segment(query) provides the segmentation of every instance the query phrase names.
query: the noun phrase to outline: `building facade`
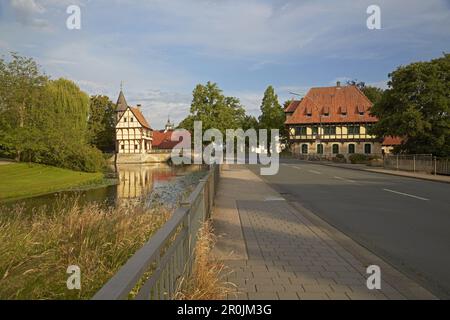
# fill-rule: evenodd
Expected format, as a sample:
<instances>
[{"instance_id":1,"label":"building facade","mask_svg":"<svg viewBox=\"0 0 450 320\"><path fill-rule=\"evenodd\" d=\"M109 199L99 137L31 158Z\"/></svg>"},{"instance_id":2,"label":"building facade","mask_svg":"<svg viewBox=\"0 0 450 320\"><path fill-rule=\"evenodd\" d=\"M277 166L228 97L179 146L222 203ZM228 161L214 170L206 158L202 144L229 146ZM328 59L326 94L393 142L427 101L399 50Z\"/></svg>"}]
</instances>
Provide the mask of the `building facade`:
<instances>
[{"instance_id":1,"label":"building facade","mask_svg":"<svg viewBox=\"0 0 450 320\"><path fill-rule=\"evenodd\" d=\"M369 114L372 102L355 86L342 86L338 83L333 87L312 88L302 100L294 101L285 109L287 126L292 153L303 155L320 155L332 157L338 154L348 155L358 153L377 155L382 155L381 144L383 140L368 133L373 124L377 122L377 118Z\"/></svg>"},{"instance_id":2,"label":"building facade","mask_svg":"<svg viewBox=\"0 0 450 320\"><path fill-rule=\"evenodd\" d=\"M127 104L124 94L121 89L118 100L116 110L116 153L121 154L143 154L151 152L152 150L153 131L149 124L142 113L139 105L136 107L132 107Z\"/></svg>"}]
</instances>

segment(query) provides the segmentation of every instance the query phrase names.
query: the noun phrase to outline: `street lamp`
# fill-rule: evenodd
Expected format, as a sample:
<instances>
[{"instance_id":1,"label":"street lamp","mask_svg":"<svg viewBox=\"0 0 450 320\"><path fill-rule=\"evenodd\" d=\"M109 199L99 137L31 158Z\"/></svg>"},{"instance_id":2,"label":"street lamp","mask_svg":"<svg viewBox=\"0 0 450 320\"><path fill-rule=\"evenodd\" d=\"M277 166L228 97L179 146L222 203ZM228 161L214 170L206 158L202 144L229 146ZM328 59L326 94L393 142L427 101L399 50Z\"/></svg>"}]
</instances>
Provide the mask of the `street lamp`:
<instances>
[{"instance_id":1,"label":"street lamp","mask_svg":"<svg viewBox=\"0 0 450 320\"><path fill-rule=\"evenodd\" d=\"M323 131L322 124L322 115L318 105L317 105L315 101L306 95L292 92L288 92L293 95L294 95L307 99L312 102L319 115L319 125L318 132L316 137L316 141L318 145L321 145L321 132ZM323 153L323 148L322 151Z\"/></svg>"}]
</instances>

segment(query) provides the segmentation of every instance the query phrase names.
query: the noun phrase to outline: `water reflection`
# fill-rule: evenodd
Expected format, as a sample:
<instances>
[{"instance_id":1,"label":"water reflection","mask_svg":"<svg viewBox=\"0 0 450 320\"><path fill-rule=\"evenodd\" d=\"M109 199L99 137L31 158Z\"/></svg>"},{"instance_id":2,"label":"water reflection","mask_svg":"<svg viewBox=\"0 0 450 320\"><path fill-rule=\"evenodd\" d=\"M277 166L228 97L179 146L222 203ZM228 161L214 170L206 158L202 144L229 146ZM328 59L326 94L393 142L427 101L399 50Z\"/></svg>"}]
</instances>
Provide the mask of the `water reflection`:
<instances>
[{"instance_id":1,"label":"water reflection","mask_svg":"<svg viewBox=\"0 0 450 320\"><path fill-rule=\"evenodd\" d=\"M25 211L30 212L39 207L46 206L49 211L56 205L56 199L62 197L73 198L77 197L82 205L93 202L102 203L109 205L122 205L131 204L137 201L143 201L151 206L156 201L169 206L175 205L187 187L196 183L200 179L203 174L203 168L200 166L170 166L166 164L149 164L145 165L118 165L116 175L119 181L116 185L80 191L65 191L6 203L4 207L8 209L18 204L24 207Z\"/></svg>"}]
</instances>

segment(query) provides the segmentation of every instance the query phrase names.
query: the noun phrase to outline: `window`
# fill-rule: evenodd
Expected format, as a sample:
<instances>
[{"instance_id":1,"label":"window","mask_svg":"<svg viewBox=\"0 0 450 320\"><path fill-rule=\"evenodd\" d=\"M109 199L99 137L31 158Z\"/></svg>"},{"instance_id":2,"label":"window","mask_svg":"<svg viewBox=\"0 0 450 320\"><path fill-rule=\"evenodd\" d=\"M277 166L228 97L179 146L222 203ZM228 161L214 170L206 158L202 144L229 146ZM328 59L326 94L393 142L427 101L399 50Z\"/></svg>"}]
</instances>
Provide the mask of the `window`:
<instances>
[{"instance_id":1,"label":"window","mask_svg":"<svg viewBox=\"0 0 450 320\"><path fill-rule=\"evenodd\" d=\"M127 122L127 118L125 116L124 118L124 122Z\"/></svg>"},{"instance_id":2,"label":"window","mask_svg":"<svg viewBox=\"0 0 450 320\"><path fill-rule=\"evenodd\" d=\"M348 153L350 154L354 154L355 152L355 145L353 144L349 144L348 147Z\"/></svg>"},{"instance_id":3,"label":"window","mask_svg":"<svg viewBox=\"0 0 450 320\"><path fill-rule=\"evenodd\" d=\"M335 154L339 154L339 145L337 144L333 144L332 147L332 153Z\"/></svg>"},{"instance_id":4,"label":"window","mask_svg":"<svg viewBox=\"0 0 450 320\"><path fill-rule=\"evenodd\" d=\"M124 150L125 148L125 146L123 145L121 145L121 150Z\"/></svg>"},{"instance_id":5,"label":"window","mask_svg":"<svg viewBox=\"0 0 450 320\"><path fill-rule=\"evenodd\" d=\"M297 127L296 130L296 135L306 135L307 131L307 128L303 126L301 127Z\"/></svg>"},{"instance_id":6,"label":"window","mask_svg":"<svg viewBox=\"0 0 450 320\"><path fill-rule=\"evenodd\" d=\"M302 154L308 154L308 145L306 144L302 144L302 150L301 148Z\"/></svg>"},{"instance_id":7,"label":"window","mask_svg":"<svg viewBox=\"0 0 450 320\"><path fill-rule=\"evenodd\" d=\"M134 118L132 116L130 119L130 122L134 122Z\"/></svg>"},{"instance_id":8,"label":"window","mask_svg":"<svg viewBox=\"0 0 450 320\"><path fill-rule=\"evenodd\" d=\"M135 150L137 150L138 149L138 145L136 144L135 146Z\"/></svg>"},{"instance_id":9,"label":"window","mask_svg":"<svg viewBox=\"0 0 450 320\"><path fill-rule=\"evenodd\" d=\"M317 147L317 154L323 154L324 149L322 144L318 144Z\"/></svg>"},{"instance_id":10,"label":"window","mask_svg":"<svg viewBox=\"0 0 450 320\"><path fill-rule=\"evenodd\" d=\"M365 154L371 154L371 148L372 150L371 146L372 148L371 144L365 144L364 146L364 150Z\"/></svg>"},{"instance_id":11,"label":"window","mask_svg":"<svg viewBox=\"0 0 450 320\"><path fill-rule=\"evenodd\" d=\"M360 134L360 126L356 125L352 125L348 127L348 134L356 135L354 134Z\"/></svg>"},{"instance_id":12,"label":"window","mask_svg":"<svg viewBox=\"0 0 450 320\"><path fill-rule=\"evenodd\" d=\"M327 135L335 135L336 133L336 127L332 126L328 126L330 127L325 127L324 130L324 134Z\"/></svg>"},{"instance_id":13,"label":"window","mask_svg":"<svg viewBox=\"0 0 450 320\"><path fill-rule=\"evenodd\" d=\"M318 133L318 127L317 126L313 126L312 129L312 133L313 135L317 135Z\"/></svg>"}]
</instances>

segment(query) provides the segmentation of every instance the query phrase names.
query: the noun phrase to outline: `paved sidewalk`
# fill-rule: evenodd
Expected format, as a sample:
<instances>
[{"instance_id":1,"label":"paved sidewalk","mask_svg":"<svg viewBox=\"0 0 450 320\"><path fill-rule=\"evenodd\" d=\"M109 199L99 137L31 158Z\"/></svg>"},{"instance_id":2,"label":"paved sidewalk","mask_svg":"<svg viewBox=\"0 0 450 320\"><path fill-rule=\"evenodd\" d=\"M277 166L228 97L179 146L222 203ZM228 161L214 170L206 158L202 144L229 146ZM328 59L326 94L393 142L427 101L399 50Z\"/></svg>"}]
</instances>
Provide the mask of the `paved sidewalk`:
<instances>
[{"instance_id":1,"label":"paved sidewalk","mask_svg":"<svg viewBox=\"0 0 450 320\"><path fill-rule=\"evenodd\" d=\"M318 164L356 170L373 172L398 176L413 178L432 181L446 183L450 183L450 176L440 175L436 175L423 173L415 172L391 170L382 168L374 167L370 167L366 165L362 164L341 164L330 162L313 162Z\"/></svg>"},{"instance_id":2,"label":"paved sidewalk","mask_svg":"<svg viewBox=\"0 0 450 320\"><path fill-rule=\"evenodd\" d=\"M342 247L335 237L296 208L292 206L262 180L244 166L232 166L223 169L213 216L215 228L219 238L214 254L232 270L227 276L227 280L238 286L236 293L230 295L229 299L334 299L342 300L357 299L434 299L432 294L378 259L373 259L374 263L363 261L358 254L354 254ZM368 290L366 286L366 268L367 264L379 264L382 271L382 290ZM361 256L365 254L370 257L371 253L361 252Z\"/></svg>"}]
</instances>

